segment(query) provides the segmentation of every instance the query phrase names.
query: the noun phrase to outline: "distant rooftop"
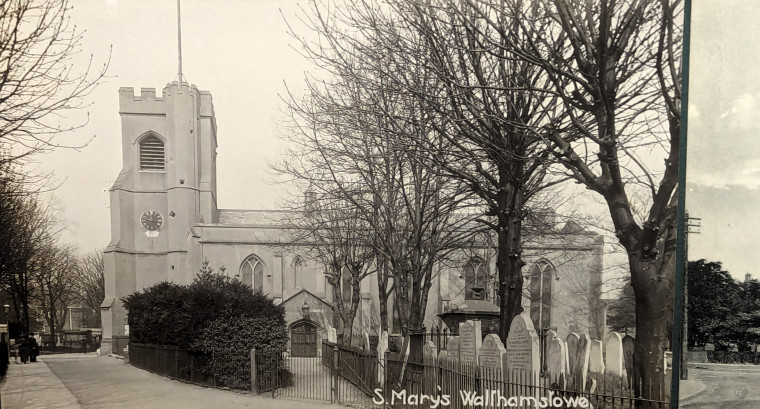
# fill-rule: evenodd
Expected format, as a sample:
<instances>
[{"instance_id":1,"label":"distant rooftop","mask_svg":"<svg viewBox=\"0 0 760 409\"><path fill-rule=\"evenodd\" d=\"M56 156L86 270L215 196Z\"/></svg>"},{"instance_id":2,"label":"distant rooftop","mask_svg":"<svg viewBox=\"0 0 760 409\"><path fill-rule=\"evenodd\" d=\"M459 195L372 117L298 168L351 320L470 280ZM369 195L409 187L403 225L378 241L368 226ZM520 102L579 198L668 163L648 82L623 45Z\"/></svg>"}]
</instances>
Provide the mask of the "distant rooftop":
<instances>
[{"instance_id":1,"label":"distant rooftop","mask_svg":"<svg viewBox=\"0 0 760 409\"><path fill-rule=\"evenodd\" d=\"M281 226L287 222L288 218L294 212L286 210L254 210L232 209L218 209L219 225L246 225L269 226Z\"/></svg>"}]
</instances>

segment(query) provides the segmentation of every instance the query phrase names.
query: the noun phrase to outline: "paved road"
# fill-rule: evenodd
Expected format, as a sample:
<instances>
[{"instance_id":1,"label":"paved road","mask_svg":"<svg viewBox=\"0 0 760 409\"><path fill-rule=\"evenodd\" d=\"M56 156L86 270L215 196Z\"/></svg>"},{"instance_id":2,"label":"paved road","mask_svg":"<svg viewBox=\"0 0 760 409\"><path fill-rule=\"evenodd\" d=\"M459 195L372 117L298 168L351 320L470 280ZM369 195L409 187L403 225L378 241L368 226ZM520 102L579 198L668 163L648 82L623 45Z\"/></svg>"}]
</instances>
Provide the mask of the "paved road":
<instances>
[{"instance_id":1,"label":"paved road","mask_svg":"<svg viewBox=\"0 0 760 409\"><path fill-rule=\"evenodd\" d=\"M704 390L692 397L679 402L679 408L686 409L755 409L760 408L760 366L750 365L715 364L694 364L689 366L689 379L704 383Z\"/></svg>"},{"instance_id":2,"label":"paved road","mask_svg":"<svg viewBox=\"0 0 760 409\"><path fill-rule=\"evenodd\" d=\"M81 408L143 408L147 409L200 408L269 408L276 409L337 408L337 406L321 405L315 403L255 396L248 394L212 389L171 380L133 367L118 359L107 357L93 357L79 358L64 355L44 357L44 361L76 398Z\"/></svg>"}]
</instances>

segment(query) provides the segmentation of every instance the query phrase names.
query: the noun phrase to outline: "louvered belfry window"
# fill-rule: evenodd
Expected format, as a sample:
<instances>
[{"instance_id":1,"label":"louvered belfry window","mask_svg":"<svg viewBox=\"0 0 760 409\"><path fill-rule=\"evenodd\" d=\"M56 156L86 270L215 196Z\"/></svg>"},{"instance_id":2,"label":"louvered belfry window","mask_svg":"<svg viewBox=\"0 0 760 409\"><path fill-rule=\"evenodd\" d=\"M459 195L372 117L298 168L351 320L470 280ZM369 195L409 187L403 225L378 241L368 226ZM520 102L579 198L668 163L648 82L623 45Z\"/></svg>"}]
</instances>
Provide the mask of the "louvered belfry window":
<instances>
[{"instance_id":1,"label":"louvered belfry window","mask_svg":"<svg viewBox=\"0 0 760 409\"><path fill-rule=\"evenodd\" d=\"M143 138L139 145L140 153L140 170L165 171L165 151L163 142L159 138L154 135L150 135L144 138Z\"/></svg>"}]
</instances>

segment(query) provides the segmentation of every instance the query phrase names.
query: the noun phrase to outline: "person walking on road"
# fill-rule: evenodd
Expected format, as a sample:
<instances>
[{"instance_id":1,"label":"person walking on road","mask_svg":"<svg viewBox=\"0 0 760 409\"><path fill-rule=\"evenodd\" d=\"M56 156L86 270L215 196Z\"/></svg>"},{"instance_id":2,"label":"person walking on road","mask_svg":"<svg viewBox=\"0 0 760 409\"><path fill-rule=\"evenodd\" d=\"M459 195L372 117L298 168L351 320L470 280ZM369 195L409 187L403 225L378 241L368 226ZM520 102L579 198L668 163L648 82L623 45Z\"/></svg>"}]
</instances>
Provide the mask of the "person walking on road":
<instances>
[{"instance_id":1,"label":"person walking on road","mask_svg":"<svg viewBox=\"0 0 760 409\"><path fill-rule=\"evenodd\" d=\"M22 363L24 364L28 363L30 354L31 352L31 344L30 344L28 336L24 336L20 345L19 346L19 353Z\"/></svg>"},{"instance_id":2,"label":"person walking on road","mask_svg":"<svg viewBox=\"0 0 760 409\"><path fill-rule=\"evenodd\" d=\"M39 345L36 338L34 337L34 333L30 333L30 335L28 339L28 341L30 345L30 361L33 362L37 362L37 357L39 354Z\"/></svg>"}]
</instances>

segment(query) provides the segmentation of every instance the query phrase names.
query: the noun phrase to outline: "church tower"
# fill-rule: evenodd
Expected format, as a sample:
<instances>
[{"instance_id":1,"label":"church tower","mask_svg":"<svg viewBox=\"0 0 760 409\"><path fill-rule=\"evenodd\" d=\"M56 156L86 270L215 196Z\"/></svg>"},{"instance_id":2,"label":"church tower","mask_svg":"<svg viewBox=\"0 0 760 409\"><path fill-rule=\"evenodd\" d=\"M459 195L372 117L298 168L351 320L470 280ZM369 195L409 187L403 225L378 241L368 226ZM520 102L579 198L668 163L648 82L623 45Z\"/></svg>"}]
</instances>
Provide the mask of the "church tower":
<instances>
[{"instance_id":1,"label":"church tower","mask_svg":"<svg viewBox=\"0 0 760 409\"><path fill-rule=\"evenodd\" d=\"M132 88L119 88L119 113L121 117L123 168L110 191L112 238L104 253L105 271L105 298L101 308L103 333L102 352L109 353L126 345L126 313L121 300L125 296L162 281L185 283L191 281L196 272L188 269L188 236L192 227L198 224L218 222L216 195L216 124L211 94L183 82L174 81L165 87L160 98L154 88L142 88L139 97Z\"/></svg>"}]
</instances>

